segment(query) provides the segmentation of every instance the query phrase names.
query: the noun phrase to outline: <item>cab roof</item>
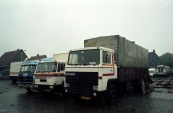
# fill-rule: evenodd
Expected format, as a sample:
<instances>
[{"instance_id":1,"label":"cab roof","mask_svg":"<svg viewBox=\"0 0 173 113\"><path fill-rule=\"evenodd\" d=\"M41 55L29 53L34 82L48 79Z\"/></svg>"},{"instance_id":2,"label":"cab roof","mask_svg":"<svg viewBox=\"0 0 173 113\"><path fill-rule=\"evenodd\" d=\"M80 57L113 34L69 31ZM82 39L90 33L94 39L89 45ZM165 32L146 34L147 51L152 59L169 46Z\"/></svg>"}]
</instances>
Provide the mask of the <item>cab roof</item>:
<instances>
[{"instance_id":1,"label":"cab roof","mask_svg":"<svg viewBox=\"0 0 173 113\"><path fill-rule=\"evenodd\" d=\"M21 64L24 65L37 65L39 61L40 60L32 60L30 61L25 61Z\"/></svg>"}]
</instances>

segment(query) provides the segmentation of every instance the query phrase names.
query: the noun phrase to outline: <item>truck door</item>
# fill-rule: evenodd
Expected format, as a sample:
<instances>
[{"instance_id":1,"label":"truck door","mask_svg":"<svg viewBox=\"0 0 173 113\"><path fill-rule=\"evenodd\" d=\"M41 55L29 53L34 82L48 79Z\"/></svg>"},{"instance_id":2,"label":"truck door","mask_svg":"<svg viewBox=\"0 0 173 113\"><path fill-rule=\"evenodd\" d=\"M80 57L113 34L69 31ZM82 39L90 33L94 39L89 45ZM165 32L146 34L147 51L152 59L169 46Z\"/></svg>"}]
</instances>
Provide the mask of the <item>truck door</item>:
<instances>
[{"instance_id":1,"label":"truck door","mask_svg":"<svg viewBox=\"0 0 173 113\"><path fill-rule=\"evenodd\" d=\"M101 84L107 84L108 79L109 79L113 76L114 76L113 62L112 59L112 53L108 51L103 51L102 54L102 70L103 82L102 80L103 83ZM107 89L106 88L106 85L103 85L103 90Z\"/></svg>"}]
</instances>

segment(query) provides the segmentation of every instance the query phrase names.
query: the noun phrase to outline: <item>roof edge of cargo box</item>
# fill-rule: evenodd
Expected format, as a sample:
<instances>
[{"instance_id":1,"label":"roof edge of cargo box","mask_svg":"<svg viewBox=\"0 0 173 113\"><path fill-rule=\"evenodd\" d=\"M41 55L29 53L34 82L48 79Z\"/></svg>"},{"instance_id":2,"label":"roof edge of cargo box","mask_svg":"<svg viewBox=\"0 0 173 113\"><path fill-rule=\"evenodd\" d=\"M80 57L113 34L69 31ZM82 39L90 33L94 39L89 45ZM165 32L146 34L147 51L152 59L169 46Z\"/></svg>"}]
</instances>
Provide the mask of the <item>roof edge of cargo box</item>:
<instances>
[{"instance_id":1,"label":"roof edge of cargo box","mask_svg":"<svg viewBox=\"0 0 173 113\"><path fill-rule=\"evenodd\" d=\"M136 41L131 41L126 38L119 35L109 35L107 36L101 36L87 39L84 40L84 44L85 42L85 41L93 39L102 38L104 37L105 38L114 36L112 37L118 37L123 38L131 42L132 43L133 43L141 47L145 49L147 48L144 48L144 47L139 45L134 42ZM101 46L100 45L100 47L101 47ZM149 49L147 49L147 50L148 50Z\"/></svg>"},{"instance_id":2,"label":"roof edge of cargo box","mask_svg":"<svg viewBox=\"0 0 173 113\"><path fill-rule=\"evenodd\" d=\"M137 44L132 41L129 40L124 37L122 37L119 35L111 35L109 36L102 36L89 39L84 40L84 47L104 47L108 48L113 49L115 53L114 58L118 67L127 67L142 68L140 67L145 68L149 67L148 62L148 49L146 49L143 47Z\"/></svg>"}]
</instances>

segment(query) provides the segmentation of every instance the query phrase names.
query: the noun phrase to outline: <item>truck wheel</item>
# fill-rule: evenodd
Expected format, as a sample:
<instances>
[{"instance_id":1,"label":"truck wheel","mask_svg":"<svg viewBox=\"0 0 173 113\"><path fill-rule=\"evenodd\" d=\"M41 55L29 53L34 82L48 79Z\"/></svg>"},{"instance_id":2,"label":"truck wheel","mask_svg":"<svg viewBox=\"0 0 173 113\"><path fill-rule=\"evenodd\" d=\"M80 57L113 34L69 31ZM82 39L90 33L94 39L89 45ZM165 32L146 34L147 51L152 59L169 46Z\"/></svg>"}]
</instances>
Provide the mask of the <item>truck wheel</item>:
<instances>
[{"instance_id":1,"label":"truck wheel","mask_svg":"<svg viewBox=\"0 0 173 113\"><path fill-rule=\"evenodd\" d=\"M32 92L34 91L29 88L26 88L27 92L31 93Z\"/></svg>"},{"instance_id":2,"label":"truck wheel","mask_svg":"<svg viewBox=\"0 0 173 113\"><path fill-rule=\"evenodd\" d=\"M140 79L133 82L133 90L134 92L138 92L138 93L142 92L142 80Z\"/></svg>"},{"instance_id":3,"label":"truck wheel","mask_svg":"<svg viewBox=\"0 0 173 113\"><path fill-rule=\"evenodd\" d=\"M74 95L73 98L73 99L77 101L81 100L80 96L78 96Z\"/></svg>"},{"instance_id":4,"label":"truck wheel","mask_svg":"<svg viewBox=\"0 0 173 113\"><path fill-rule=\"evenodd\" d=\"M12 79L12 83L15 84L16 84L17 81L14 79Z\"/></svg>"},{"instance_id":5,"label":"truck wheel","mask_svg":"<svg viewBox=\"0 0 173 113\"><path fill-rule=\"evenodd\" d=\"M65 91L64 85L64 81L63 80L62 85L61 91L63 96L67 98L69 97L69 93L68 95Z\"/></svg>"},{"instance_id":6,"label":"truck wheel","mask_svg":"<svg viewBox=\"0 0 173 113\"><path fill-rule=\"evenodd\" d=\"M109 106L110 105L114 104L117 98L117 92L116 88L114 84L113 84L109 85L109 86L107 90L106 97L106 102Z\"/></svg>"}]
</instances>

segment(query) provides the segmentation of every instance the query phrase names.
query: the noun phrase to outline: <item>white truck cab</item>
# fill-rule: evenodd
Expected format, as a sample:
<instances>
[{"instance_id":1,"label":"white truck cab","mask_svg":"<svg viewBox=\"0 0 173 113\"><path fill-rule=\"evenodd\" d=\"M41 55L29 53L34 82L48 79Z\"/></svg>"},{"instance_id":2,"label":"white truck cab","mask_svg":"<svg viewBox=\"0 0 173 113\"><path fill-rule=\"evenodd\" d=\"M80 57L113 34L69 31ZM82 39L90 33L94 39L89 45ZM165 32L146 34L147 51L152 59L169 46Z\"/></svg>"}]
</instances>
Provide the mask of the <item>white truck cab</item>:
<instances>
[{"instance_id":1,"label":"white truck cab","mask_svg":"<svg viewBox=\"0 0 173 113\"><path fill-rule=\"evenodd\" d=\"M64 79L64 74L66 61L41 61L40 63L39 61L35 74L35 86L34 84L35 89L40 90L44 90L42 91L48 92L55 91L61 89L62 83Z\"/></svg>"},{"instance_id":2,"label":"white truck cab","mask_svg":"<svg viewBox=\"0 0 173 113\"><path fill-rule=\"evenodd\" d=\"M90 100L92 97L96 97L101 95L106 91L109 84L108 85L108 81L117 83L116 82L117 80L117 67L115 63L114 65L114 50L108 48L102 47L87 47L89 48L78 49L70 51L69 58L68 62L66 66L66 72L65 87L65 91L70 94L76 96L81 96L81 100L82 99Z\"/></svg>"},{"instance_id":3,"label":"white truck cab","mask_svg":"<svg viewBox=\"0 0 173 113\"><path fill-rule=\"evenodd\" d=\"M65 66L67 61L62 58L62 56L65 56L69 54L59 54L57 55L54 55L53 60L45 61L40 61L38 64L37 68L35 72L35 84L34 86L35 90L41 90L45 92L58 92L62 93L64 85L64 80ZM54 60L56 59L57 59L58 60ZM56 57L58 56L60 57ZM55 57L57 58L54 57L57 56Z\"/></svg>"}]
</instances>

